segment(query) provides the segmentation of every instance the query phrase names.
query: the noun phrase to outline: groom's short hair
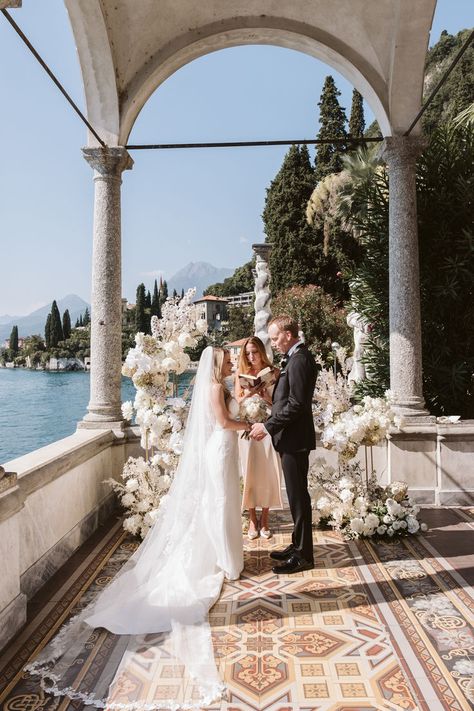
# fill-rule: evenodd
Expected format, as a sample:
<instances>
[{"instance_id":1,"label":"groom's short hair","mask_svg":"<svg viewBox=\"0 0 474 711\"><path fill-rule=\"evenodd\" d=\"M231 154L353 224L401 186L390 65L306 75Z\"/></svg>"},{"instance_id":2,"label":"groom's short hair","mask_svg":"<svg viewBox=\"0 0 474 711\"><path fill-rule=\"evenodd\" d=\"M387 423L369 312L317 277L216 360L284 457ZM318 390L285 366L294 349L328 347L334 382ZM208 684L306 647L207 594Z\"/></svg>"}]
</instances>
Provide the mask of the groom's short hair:
<instances>
[{"instance_id":1,"label":"groom's short hair","mask_svg":"<svg viewBox=\"0 0 474 711\"><path fill-rule=\"evenodd\" d=\"M269 325L275 324L280 331L289 331L294 338L298 338L298 333L299 331L298 324L293 318L288 315L282 315L274 317L270 320Z\"/></svg>"}]
</instances>

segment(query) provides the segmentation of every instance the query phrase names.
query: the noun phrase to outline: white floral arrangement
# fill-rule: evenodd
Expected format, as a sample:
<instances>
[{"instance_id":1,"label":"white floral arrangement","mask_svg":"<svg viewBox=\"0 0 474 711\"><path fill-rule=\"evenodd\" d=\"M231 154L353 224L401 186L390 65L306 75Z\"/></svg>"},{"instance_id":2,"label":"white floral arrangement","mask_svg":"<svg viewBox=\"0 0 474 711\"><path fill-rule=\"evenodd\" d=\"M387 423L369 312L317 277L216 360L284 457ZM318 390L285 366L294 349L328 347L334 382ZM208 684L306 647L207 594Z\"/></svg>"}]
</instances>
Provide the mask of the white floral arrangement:
<instances>
[{"instance_id":1,"label":"white floral arrangement","mask_svg":"<svg viewBox=\"0 0 474 711\"><path fill-rule=\"evenodd\" d=\"M308 486L311 498L313 511L313 524L325 524L341 532L347 539L357 539L362 537L385 536L390 538L409 535L428 530L427 526L418 519L420 508L408 497L408 485L404 482L394 482L384 487L379 485L373 472L367 479L358 462L345 463L337 470L333 467L327 466L324 459L318 457L309 469Z\"/></svg>"},{"instance_id":2,"label":"white floral arrangement","mask_svg":"<svg viewBox=\"0 0 474 711\"><path fill-rule=\"evenodd\" d=\"M377 444L385 438L391 426L400 427L401 418L396 415L392 407L394 399L393 394L387 389L383 398L366 396L357 404L352 404L352 385L347 379L348 369L345 349L340 348L335 352L342 371L336 375L332 369L322 367L318 376L315 391L315 422L321 429L321 440L324 448L336 450L342 462L354 458L360 446L371 446Z\"/></svg>"},{"instance_id":3,"label":"white floral arrangement","mask_svg":"<svg viewBox=\"0 0 474 711\"><path fill-rule=\"evenodd\" d=\"M152 335L137 333L135 337L135 347L130 350L122 368L122 374L131 378L137 390L134 400L123 403L122 412L125 419L131 421L134 416L141 433L141 445L145 452L145 457L129 458L124 467L122 476L126 484L112 480L108 480L121 497L121 502L127 512L123 527L129 532L145 536L157 513L161 501L168 490L177 467L182 450L184 432L188 411L186 398L177 397L177 377L189 368L190 359L183 349L195 346L198 338L207 332L206 320L198 318L198 309L193 303L196 289L189 289L183 297L171 297L162 305L162 319L152 316L151 325Z\"/></svg>"},{"instance_id":4,"label":"white floral arrangement","mask_svg":"<svg viewBox=\"0 0 474 711\"><path fill-rule=\"evenodd\" d=\"M122 474L123 483L112 479L108 481L119 495L121 504L127 511L127 516L124 521L123 526L125 530L133 535L140 535L143 539L156 519L159 507L166 497L172 480L171 476L163 472L160 466L152 461L147 461L142 457L135 458L130 457L124 467Z\"/></svg>"},{"instance_id":5,"label":"white floral arrangement","mask_svg":"<svg viewBox=\"0 0 474 711\"><path fill-rule=\"evenodd\" d=\"M256 394L244 399L240 402L239 415L240 419L252 424L255 423L264 423L269 417L270 413L268 405L264 399ZM248 439L250 434L246 431L241 433L241 438Z\"/></svg>"}]
</instances>

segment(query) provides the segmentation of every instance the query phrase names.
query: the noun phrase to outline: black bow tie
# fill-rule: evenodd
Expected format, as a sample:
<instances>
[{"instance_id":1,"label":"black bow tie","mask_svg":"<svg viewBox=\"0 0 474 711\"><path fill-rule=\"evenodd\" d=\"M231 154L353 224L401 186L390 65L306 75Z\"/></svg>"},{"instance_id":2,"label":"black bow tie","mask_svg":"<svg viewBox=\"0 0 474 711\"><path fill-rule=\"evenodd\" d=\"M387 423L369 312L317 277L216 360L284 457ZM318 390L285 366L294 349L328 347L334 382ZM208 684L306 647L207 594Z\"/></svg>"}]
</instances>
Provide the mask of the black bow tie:
<instances>
[{"instance_id":1,"label":"black bow tie","mask_svg":"<svg viewBox=\"0 0 474 711\"><path fill-rule=\"evenodd\" d=\"M286 353L282 358L280 363L281 367L281 369L285 369L287 365L289 360L289 357Z\"/></svg>"}]
</instances>

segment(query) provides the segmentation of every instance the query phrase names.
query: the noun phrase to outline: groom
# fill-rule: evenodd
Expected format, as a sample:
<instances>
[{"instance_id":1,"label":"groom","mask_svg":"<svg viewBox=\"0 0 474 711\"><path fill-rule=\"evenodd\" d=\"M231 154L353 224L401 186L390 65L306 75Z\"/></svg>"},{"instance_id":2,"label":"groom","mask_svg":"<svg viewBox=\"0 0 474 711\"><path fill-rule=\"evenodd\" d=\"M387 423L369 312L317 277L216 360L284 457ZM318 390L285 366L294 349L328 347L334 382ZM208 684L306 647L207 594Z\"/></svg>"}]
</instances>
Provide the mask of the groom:
<instances>
[{"instance_id":1,"label":"groom","mask_svg":"<svg viewBox=\"0 0 474 711\"><path fill-rule=\"evenodd\" d=\"M302 341L298 337L298 324L288 316L280 316L271 320L268 331L272 348L283 354L280 375L274 389L271 417L264 424L258 423L253 425L250 435L254 440L260 440L270 433L275 449L280 453L290 509L294 524L292 542L286 549L269 553L272 558L282 562L271 569L277 574L290 574L314 568L313 556L311 503L307 485L309 452L315 448L315 433L312 412L312 400L317 372L317 368L314 358Z\"/></svg>"}]
</instances>

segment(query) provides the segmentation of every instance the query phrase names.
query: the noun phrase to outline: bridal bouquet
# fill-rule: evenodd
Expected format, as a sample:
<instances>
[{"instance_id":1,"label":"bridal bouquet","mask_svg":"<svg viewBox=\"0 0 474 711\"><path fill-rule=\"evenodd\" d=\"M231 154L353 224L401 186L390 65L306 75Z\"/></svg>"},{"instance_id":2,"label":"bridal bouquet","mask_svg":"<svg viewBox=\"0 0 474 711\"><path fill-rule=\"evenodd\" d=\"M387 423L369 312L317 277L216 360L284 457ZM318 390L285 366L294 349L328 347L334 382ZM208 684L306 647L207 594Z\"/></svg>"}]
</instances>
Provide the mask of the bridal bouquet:
<instances>
[{"instance_id":1,"label":"bridal bouquet","mask_svg":"<svg viewBox=\"0 0 474 711\"><path fill-rule=\"evenodd\" d=\"M349 539L357 539L361 537L386 536L390 538L412 534L427 530L427 526L418 520L420 508L408 497L408 485L404 482L394 482L384 487L379 485L373 472L367 483L358 463L347 463L341 467L339 472L325 464L323 459L317 458L309 470L309 488L313 510L313 522L328 525L341 532Z\"/></svg>"},{"instance_id":2,"label":"bridal bouquet","mask_svg":"<svg viewBox=\"0 0 474 711\"><path fill-rule=\"evenodd\" d=\"M255 423L263 423L269 418L269 409L268 405L264 399L258 395L253 395L253 396L243 399L240 405L240 419L252 424ZM249 435L247 431L245 431L241 434L241 438L248 439Z\"/></svg>"}]
</instances>

